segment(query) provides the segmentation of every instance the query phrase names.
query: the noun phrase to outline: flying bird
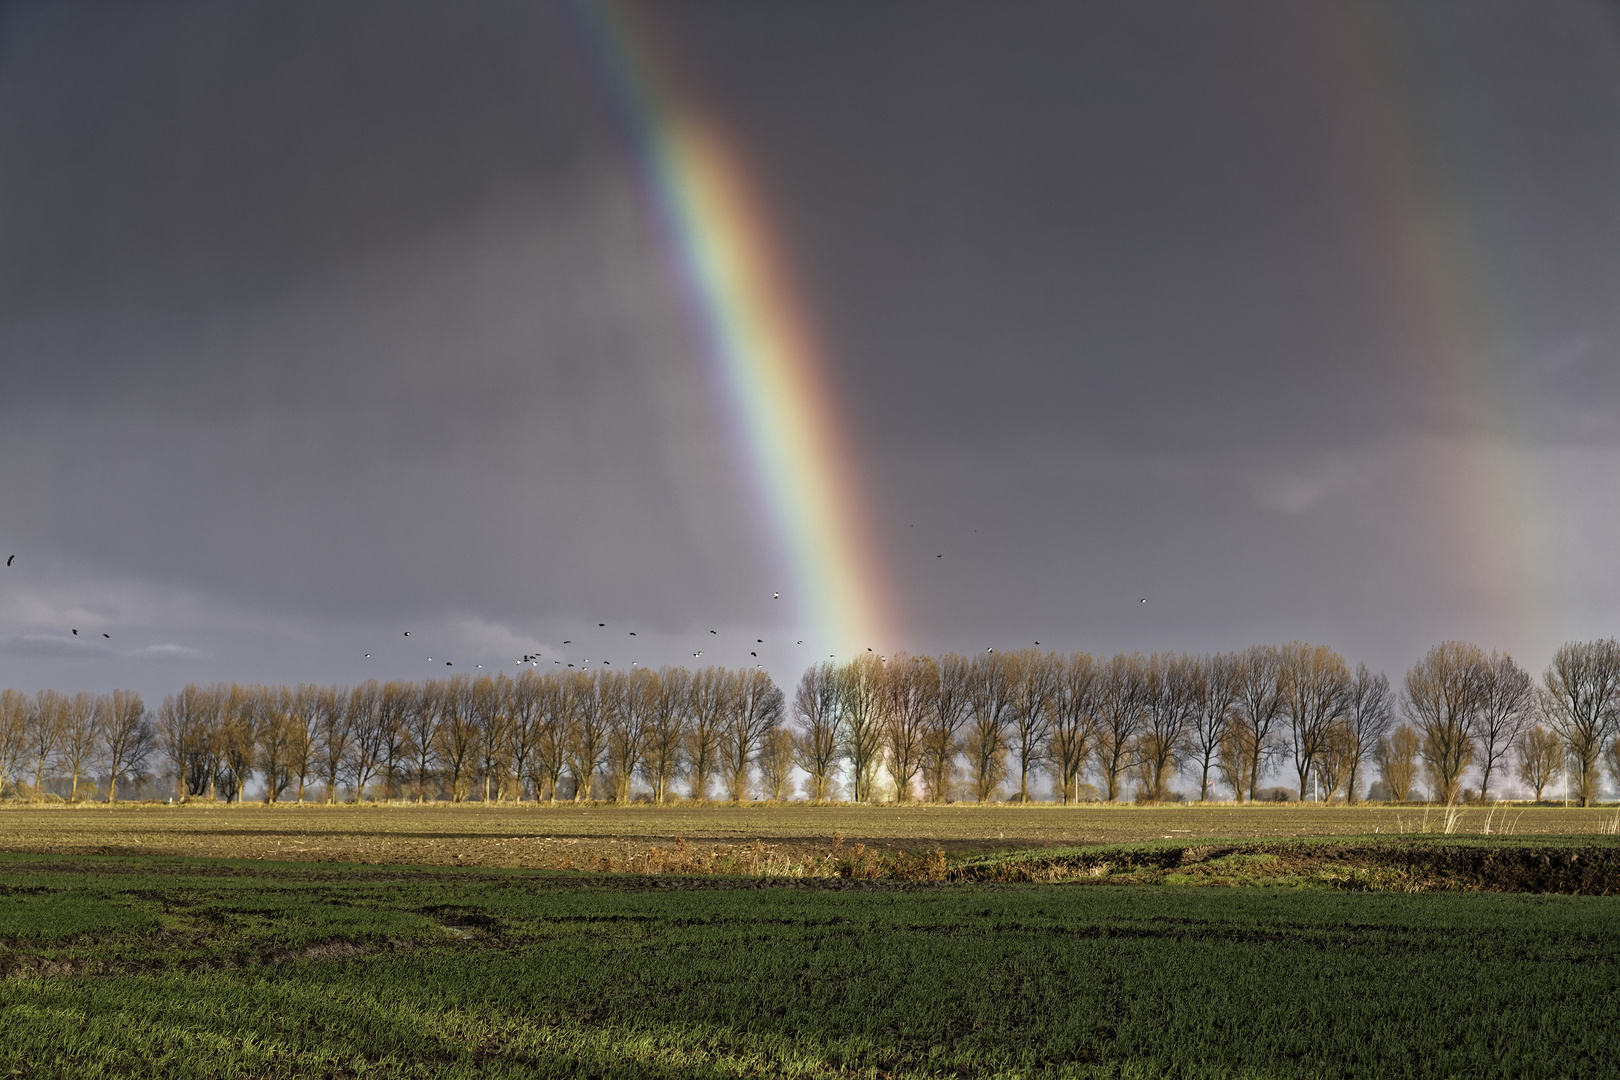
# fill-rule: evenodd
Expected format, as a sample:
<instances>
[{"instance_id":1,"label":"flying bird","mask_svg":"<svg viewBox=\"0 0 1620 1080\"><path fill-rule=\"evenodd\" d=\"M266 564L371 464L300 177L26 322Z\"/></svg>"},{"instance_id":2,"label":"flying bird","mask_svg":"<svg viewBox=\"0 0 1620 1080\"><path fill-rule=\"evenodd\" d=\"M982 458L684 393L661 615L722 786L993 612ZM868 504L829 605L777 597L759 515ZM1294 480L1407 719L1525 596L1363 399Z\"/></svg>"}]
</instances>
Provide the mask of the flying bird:
<instances>
[{"instance_id":1,"label":"flying bird","mask_svg":"<svg viewBox=\"0 0 1620 1080\"><path fill-rule=\"evenodd\" d=\"M452 662L445 662L445 666L453 666Z\"/></svg>"},{"instance_id":2,"label":"flying bird","mask_svg":"<svg viewBox=\"0 0 1620 1080\"><path fill-rule=\"evenodd\" d=\"M571 640L566 640L562 643L565 644L571 644Z\"/></svg>"},{"instance_id":3,"label":"flying bird","mask_svg":"<svg viewBox=\"0 0 1620 1080\"><path fill-rule=\"evenodd\" d=\"M1142 598L1140 602L1143 604L1147 603L1147 599L1146 598Z\"/></svg>"},{"instance_id":4,"label":"flying bird","mask_svg":"<svg viewBox=\"0 0 1620 1080\"><path fill-rule=\"evenodd\" d=\"M428 657L427 660L430 662L432 662L433 658L432 657Z\"/></svg>"},{"instance_id":5,"label":"flying bird","mask_svg":"<svg viewBox=\"0 0 1620 1080\"><path fill-rule=\"evenodd\" d=\"M103 633L103 637L109 639L110 639L110 634L106 633Z\"/></svg>"},{"instance_id":6,"label":"flying bird","mask_svg":"<svg viewBox=\"0 0 1620 1080\"><path fill-rule=\"evenodd\" d=\"M779 593L773 593L773 599L779 599Z\"/></svg>"},{"instance_id":7,"label":"flying bird","mask_svg":"<svg viewBox=\"0 0 1620 1080\"><path fill-rule=\"evenodd\" d=\"M629 631L629 636L637 636L636 632L632 631L630 633Z\"/></svg>"},{"instance_id":8,"label":"flying bird","mask_svg":"<svg viewBox=\"0 0 1620 1080\"><path fill-rule=\"evenodd\" d=\"M6 563L8 567L12 565L15 555L9 556Z\"/></svg>"},{"instance_id":9,"label":"flying bird","mask_svg":"<svg viewBox=\"0 0 1620 1080\"><path fill-rule=\"evenodd\" d=\"M369 654L364 654L366 658L370 658L371 654L367 653Z\"/></svg>"},{"instance_id":10,"label":"flying bird","mask_svg":"<svg viewBox=\"0 0 1620 1080\"><path fill-rule=\"evenodd\" d=\"M711 635L717 635L717 631L712 629L710 631Z\"/></svg>"},{"instance_id":11,"label":"flying bird","mask_svg":"<svg viewBox=\"0 0 1620 1080\"><path fill-rule=\"evenodd\" d=\"M599 623L599 627L605 627L606 624L604 623Z\"/></svg>"},{"instance_id":12,"label":"flying bird","mask_svg":"<svg viewBox=\"0 0 1620 1080\"><path fill-rule=\"evenodd\" d=\"M410 636L410 632L406 631L408 632L404 632L404 636L408 637Z\"/></svg>"},{"instance_id":13,"label":"flying bird","mask_svg":"<svg viewBox=\"0 0 1620 1080\"><path fill-rule=\"evenodd\" d=\"M797 641L797 644L801 645L803 644L803 640L802 639Z\"/></svg>"},{"instance_id":14,"label":"flying bird","mask_svg":"<svg viewBox=\"0 0 1620 1080\"><path fill-rule=\"evenodd\" d=\"M994 648L992 646L991 648L987 648L987 653L992 653L994 652Z\"/></svg>"},{"instance_id":15,"label":"flying bird","mask_svg":"<svg viewBox=\"0 0 1620 1080\"><path fill-rule=\"evenodd\" d=\"M936 555L936 558L941 558L943 557L942 553Z\"/></svg>"},{"instance_id":16,"label":"flying bird","mask_svg":"<svg viewBox=\"0 0 1620 1080\"><path fill-rule=\"evenodd\" d=\"M763 639L756 639L757 644L758 643L763 643Z\"/></svg>"},{"instance_id":17,"label":"flying bird","mask_svg":"<svg viewBox=\"0 0 1620 1080\"><path fill-rule=\"evenodd\" d=\"M72 629L72 634L77 637L78 633L77 629Z\"/></svg>"},{"instance_id":18,"label":"flying bird","mask_svg":"<svg viewBox=\"0 0 1620 1080\"><path fill-rule=\"evenodd\" d=\"M757 658L757 652L755 652L751 651L750 655Z\"/></svg>"},{"instance_id":19,"label":"flying bird","mask_svg":"<svg viewBox=\"0 0 1620 1080\"><path fill-rule=\"evenodd\" d=\"M701 657L703 651L698 651L693 653L693 658Z\"/></svg>"}]
</instances>

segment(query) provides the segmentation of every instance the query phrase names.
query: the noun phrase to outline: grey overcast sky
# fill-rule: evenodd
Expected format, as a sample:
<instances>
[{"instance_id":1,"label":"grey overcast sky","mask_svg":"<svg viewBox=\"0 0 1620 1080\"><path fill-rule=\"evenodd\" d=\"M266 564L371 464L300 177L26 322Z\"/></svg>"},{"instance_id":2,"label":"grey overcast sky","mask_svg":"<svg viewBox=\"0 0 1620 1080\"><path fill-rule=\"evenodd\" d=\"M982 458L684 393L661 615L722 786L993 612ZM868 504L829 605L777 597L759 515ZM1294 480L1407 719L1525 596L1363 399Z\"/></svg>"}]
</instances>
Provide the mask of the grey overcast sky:
<instances>
[{"instance_id":1,"label":"grey overcast sky","mask_svg":"<svg viewBox=\"0 0 1620 1080\"><path fill-rule=\"evenodd\" d=\"M1595 2L850 3L669 2L620 9L723 128L752 180L823 355L895 622L883 649L1213 650L1298 638L1329 644L1394 676L1447 636L1508 650L1538 671L1559 641L1620 632L1620 15ZM0 23L0 557L0 682L25 690L135 688L155 702L187 681L343 682L512 665L525 652L563 661L763 663L786 684L817 656L793 600L778 602L782 541L761 518L668 250L638 188L633 148L579 6L538 3L6 3Z\"/></svg>"}]
</instances>

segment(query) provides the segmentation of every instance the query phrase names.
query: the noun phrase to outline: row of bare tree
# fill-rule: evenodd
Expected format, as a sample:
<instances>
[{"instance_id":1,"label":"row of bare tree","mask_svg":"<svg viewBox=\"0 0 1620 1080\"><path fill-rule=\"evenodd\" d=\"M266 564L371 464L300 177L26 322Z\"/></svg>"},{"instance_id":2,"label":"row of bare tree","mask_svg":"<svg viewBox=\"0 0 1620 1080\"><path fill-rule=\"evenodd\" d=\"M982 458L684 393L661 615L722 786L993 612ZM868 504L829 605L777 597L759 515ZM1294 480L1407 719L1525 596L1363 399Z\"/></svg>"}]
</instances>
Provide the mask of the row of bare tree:
<instances>
[{"instance_id":1,"label":"row of bare tree","mask_svg":"<svg viewBox=\"0 0 1620 1080\"><path fill-rule=\"evenodd\" d=\"M1101 798L1165 799L1177 774L1196 780L1200 800L1223 787L1238 801L1256 798L1267 771L1280 766L1297 777L1296 797L1356 799L1370 765L1378 768L1386 797L1405 802L1421 769L1436 800L1454 802L1470 769L1478 770L1480 799L1511 762L1537 796L1565 769L1582 804L1596 796L1600 761L1620 780L1620 645L1613 640L1563 645L1538 684L1508 656L1458 642L1442 642L1409 671L1398 696L1385 676L1349 664L1332 649L1298 642L1205 656L1178 654L1063 655L1029 650L939 657L871 654L806 670L790 703L763 671L719 669L463 676L420 683L370 681L355 687L187 686L149 716L137 695L0 694L0 786L31 769L36 790L50 774L67 778L71 798L92 771L108 780L108 797L155 756L167 763L182 795L237 799L256 778L265 800L381 796L452 799L629 799L636 779L660 802L683 786L689 798L787 798L797 768L811 799L996 799L1004 792L1025 801L1042 775L1064 803L1080 799L1094 776Z\"/></svg>"}]
</instances>

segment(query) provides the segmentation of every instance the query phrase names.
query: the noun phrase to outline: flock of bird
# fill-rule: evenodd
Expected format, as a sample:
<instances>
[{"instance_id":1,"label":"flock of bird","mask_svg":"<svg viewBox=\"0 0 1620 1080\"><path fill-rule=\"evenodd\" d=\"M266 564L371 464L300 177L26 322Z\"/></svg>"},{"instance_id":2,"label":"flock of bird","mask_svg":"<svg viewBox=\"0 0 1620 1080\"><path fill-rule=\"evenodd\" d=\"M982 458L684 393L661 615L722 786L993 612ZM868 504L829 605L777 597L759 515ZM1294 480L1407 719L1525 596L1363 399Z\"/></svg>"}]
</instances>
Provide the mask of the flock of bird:
<instances>
[{"instance_id":1,"label":"flock of bird","mask_svg":"<svg viewBox=\"0 0 1620 1080\"><path fill-rule=\"evenodd\" d=\"M538 652L523 654L517 662L518 667L527 664L532 667L537 667L543 655ZM16 555L11 553L5 561L5 566L9 568L13 565ZM692 658L697 659L704 655L704 650L699 649L692 652ZM749 650L749 656L758 660L758 650ZM563 666L564 660L555 658L552 665ZM611 666L611 660L601 659L599 663L604 666ZM580 667L592 662L587 658L578 661ZM73 637L80 636L78 628L70 628ZM780 592L772 592L772 600L780 599ZM454 661L443 660L444 666L453 667ZM573 645L573 639L564 639L563 645ZM566 668L577 668L574 662L566 662ZM606 622L598 622L598 629L606 629ZM718 630L710 629L709 634L718 637ZM403 631L403 637L411 638L411 631ZM804 646L804 639L796 639L796 645ZM636 631L628 631L628 637L637 637ZM1147 597L1139 599L1142 605L1148 604ZM111 640L110 633L103 632L103 638ZM764 639L757 638L755 644L765 644ZM995 653L995 648L986 648L986 653ZM640 667L639 662L632 661L631 667ZM427 656L427 662L435 662L433 656ZM371 659L372 653L364 653L364 658ZM483 664L476 664L474 669L483 669ZM943 553L938 553L935 558L943 559ZM1033 643L1039 647L1042 643L1037 640ZM829 658L836 659L835 654L829 654ZM875 652L869 646L866 652ZM882 661L886 662L886 656L881 656ZM764 665L756 665L762 670Z\"/></svg>"}]
</instances>

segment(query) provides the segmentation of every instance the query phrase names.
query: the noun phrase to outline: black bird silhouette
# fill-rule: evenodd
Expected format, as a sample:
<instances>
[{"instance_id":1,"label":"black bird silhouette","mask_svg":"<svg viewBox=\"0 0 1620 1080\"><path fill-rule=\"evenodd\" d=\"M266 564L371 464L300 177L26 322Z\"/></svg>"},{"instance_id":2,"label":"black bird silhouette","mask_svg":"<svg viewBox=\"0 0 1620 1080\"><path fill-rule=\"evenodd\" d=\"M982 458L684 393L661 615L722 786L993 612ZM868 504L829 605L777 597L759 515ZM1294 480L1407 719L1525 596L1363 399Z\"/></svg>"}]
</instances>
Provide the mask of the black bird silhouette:
<instances>
[{"instance_id":1,"label":"black bird silhouette","mask_svg":"<svg viewBox=\"0 0 1620 1080\"><path fill-rule=\"evenodd\" d=\"M15 555L9 556L6 563L8 567L12 565Z\"/></svg>"},{"instance_id":2,"label":"black bird silhouette","mask_svg":"<svg viewBox=\"0 0 1620 1080\"><path fill-rule=\"evenodd\" d=\"M445 664L447 666L453 666L452 662L451 662L446 661Z\"/></svg>"},{"instance_id":3,"label":"black bird silhouette","mask_svg":"<svg viewBox=\"0 0 1620 1080\"><path fill-rule=\"evenodd\" d=\"M406 631L408 632L404 632L404 636L408 637L410 636L410 632Z\"/></svg>"},{"instance_id":4,"label":"black bird silhouette","mask_svg":"<svg viewBox=\"0 0 1620 1080\"><path fill-rule=\"evenodd\" d=\"M1033 643L1037 646L1041 644L1038 640Z\"/></svg>"},{"instance_id":5,"label":"black bird silhouette","mask_svg":"<svg viewBox=\"0 0 1620 1080\"><path fill-rule=\"evenodd\" d=\"M756 639L757 644L758 643L763 643L763 639Z\"/></svg>"},{"instance_id":6,"label":"black bird silhouette","mask_svg":"<svg viewBox=\"0 0 1620 1080\"><path fill-rule=\"evenodd\" d=\"M563 644L571 644L571 640L564 640Z\"/></svg>"},{"instance_id":7,"label":"black bird silhouette","mask_svg":"<svg viewBox=\"0 0 1620 1080\"><path fill-rule=\"evenodd\" d=\"M717 631L711 629L710 633L713 635L718 633L717 632Z\"/></svg>"},{"instance_id":8,"label":"black bird silhouette","mask_svg":"<svg viewBox=\"0 0 1620 1080\"><path fill-rule=\"evenodd\" d=\"M77 637L78 633L77 629L72 629L72 634Z\"/></svg>"},{"instance_id":9,"label":"black bird silhouette","mask_svg":"<svg viewBox=\"0 0 1620 1080\"><path fill-rule=\"evenodd\" d=\"M757 652L755 652L751 651L750 655L757 658Z\"/></svg>"},{"instance_id":10,"label":"black bird silhouette","mask_svg":"<svg viewBox=\"0 0 1620 1080\"><path fill-rule=\"evenodd\" d=\"M941 558L943 557L942 553L936 555L936 558Z\"/></svg>"},{"instance_id":11,"label":"black bird silhouette","mask_svg":"<svg viewBox=\"0 0 1620 1080\"><path fill-rule=\"evenodd\" d=\"M798 639L797 644L802 645L803 643L803 641Z\"/></svg>"},{"instance_id":12,"label":"black bird silhouette","mask_svg":"<svg viewBox=\"0 0 1620 1080\"><path fill-rule=\"evenodd\" d=\"M371 654L367 653L369 654L364 654L366 658L370 658Z\"/></svg>"},{"instance_id":13,"label":"black bird silhouette","mask_svg":"<svg viewBox=\"0 0 1620 1080\"><path fill-rule=\"evenodd\" d=\"M599 623L599 627L605 627L605 623Z\"/></svg>"},{"instance_id":14,"label":"black bird silhouette","mask_svg":"<svg viewBox=\"0 0 1620 1080\"><path fill-rule=\"evenodd\" d=\"M773 599L779 599L779 593L777 593L773 592Z\"/></svg>"},{"instance_id":15,"label":"black bird silhouette","mask_svg":"<svg viewBox=\"0 0 1620 1080\"><path fill-rule=\"evenodd\" d=\"M635 631L631 631L633 632L629 632L629 636L637 636Z\"/></svg>"},{"instance_id":16,"label":"black bird silhouette","mask_svg":"<svg viewBox=\"0 0 1620 1080\"><path fill-rule=\"evenodd\" d=\"M1144 604L1148 602L1146 598L1142 598L1140 602Z\"/></svg>"},{"instance_id":17,"label":"black bird silhouette","mask_svg":"<svg viewBox=\"0 0 1620 1080\"><path fill-rule=\"evenodd\" d=\"M110 639L110 634L104 632L103 637L109 639Z\"/></svg>"}]
</instances>

